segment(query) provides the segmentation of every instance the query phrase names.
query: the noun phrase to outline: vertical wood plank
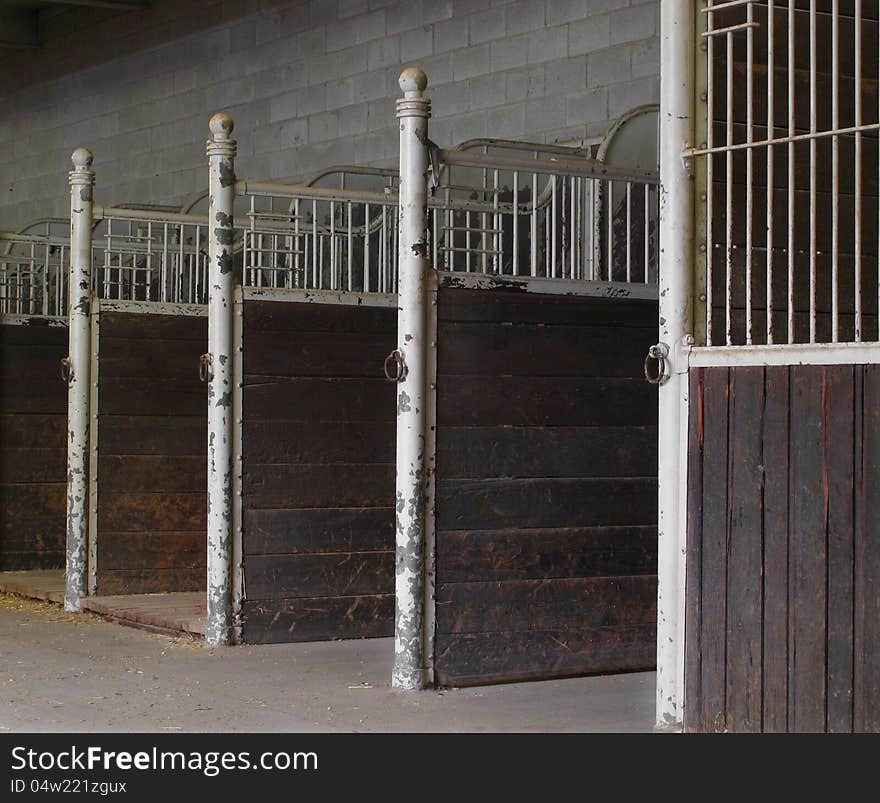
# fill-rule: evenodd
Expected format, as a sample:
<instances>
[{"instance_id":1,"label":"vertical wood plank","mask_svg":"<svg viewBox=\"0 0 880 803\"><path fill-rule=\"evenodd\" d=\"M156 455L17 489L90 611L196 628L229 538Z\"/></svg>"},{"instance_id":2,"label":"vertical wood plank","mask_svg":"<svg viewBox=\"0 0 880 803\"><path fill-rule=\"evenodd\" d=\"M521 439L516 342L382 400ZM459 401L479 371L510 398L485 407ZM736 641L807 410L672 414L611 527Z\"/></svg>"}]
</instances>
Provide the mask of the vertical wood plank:
<instances>
[{"instance_id":1,"label":"vertical wood plank","mask_svg":"<svg viewBox=\"0 0 880 803\"><path fill-rule=\"evenodd\" d=\"M880 732L880 365L870 365L861 369L863 385L861 399L861 459L857 474L857 490L860 510L855 551L855 603L854 730Z\"/></svg>"},{"instance_id":2,"label":"vertical wood plank","mask_svg":"<svg viewBox=\"0 0 880 803\"><path fill-rule=\"evenodd\" d=\"M835 366L826 369L827 399L825 437L825 449L827 457L827 478L826 487L828 511L827 536L828 639L827 644L827 702L826 729L831 732L848 732L852 730L853 646L853 586L854 488L853 482L855 461L854 438L854 366Z\"/></svg>"},{"instance_id":3,"label":"vertical wood plank","mask_svg":"<svg viewBox=\"0 0 880 803\"><path fill-rule=\"evenodd\" d=\"M725 711L726 621L728 487L728 432L729 370L725 368L705 369L703 397L705 446L703 467L702 566L701 604L702 688L700 719L706 731L726 731Z\"/></svg>"},{"instance_id":4,"label":"vertical wood plank","mask_svg":"<svg viewBox=\"0 0 880 803\"><path fill-rule=\"evenodd\" d=\"M762 491L761 438L765 369L758 367L737 367L731 374L729 443L730 465L728 482L727 581L727 622L726 720L728 729L739 732L759 731L761 726L762 619Z\"/></svg>"},{"instance_id":5,"label":"vertical wood plank","mask_svg":"<svg viewBox=\"0 0 880 803\"><path fill-rule=\"evenodd\" d=\"M701 598L703 487L702 470L704 439L703 381L704 369L694 369L689 378L688 490L687 513L687 560L685 634L685 680L684 729L689 732L699 732L704 729L699 715L702 708L702 687Z\"/></svg>"},{"instance_id":6,"label":"vertical wood plank","mask_svg":"<svg viewBox=\"0 0 880 803\"><path fill-rule=\"evenodd\" d=\"M764 511L763 595L764 599L762 699L763 731L768 732L785 732L787 728L788 704L788 575L789 504L789 367L782 366L766 368L763 425Z\"/></svg>"},{"instance_id":7,"label":"vertical wood plank","mask_svg":"<svg viewBox=\"0 0 880 803\"><path fill-rule=\"evenodd\" d=\"M789 665L789 729L796 732L815 732L824 730L826 695L826 559L827 481L824 426L826 405L825 369L815 366L792 367L791 404L791 516L789 570L789 626L790 630Z\"/></svg>"}]
</instances>

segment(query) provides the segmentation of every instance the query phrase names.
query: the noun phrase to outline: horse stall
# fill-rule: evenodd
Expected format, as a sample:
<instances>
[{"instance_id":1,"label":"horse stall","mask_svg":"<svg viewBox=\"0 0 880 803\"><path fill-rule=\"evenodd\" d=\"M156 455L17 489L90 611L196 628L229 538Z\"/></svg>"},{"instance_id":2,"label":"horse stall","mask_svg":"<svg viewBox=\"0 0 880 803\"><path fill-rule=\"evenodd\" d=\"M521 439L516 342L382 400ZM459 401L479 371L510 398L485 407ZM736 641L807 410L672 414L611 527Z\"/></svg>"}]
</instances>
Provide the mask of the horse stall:
<instances>
[{"instance_id":1,"label":"horse stall","mask_svg":"<svg viewBox=\"0 0 880 803\"><path fill-rule=\"evenodd\" d=\"M450 686L651 669L655 660L657 526L656 391L642 376L643 356L656 330L657 304L652 292L619 298L595 297L574 284L506 279L485 283L446 273L441 279L436 298L435 634L433 667L436 684Z\"/></svg>"},{"instance_id":2,"label":"horse stall","mask_svg":"<svg viewBox=\"0 0 880 803\"><path fill-rule=\"evenodd\" d=\"M262 196L252 195L244 231L244 284L236 302L240 423L237 437L240 456L240 639L247 644L390 636L394 627L394 504L395 428L394 387L383 375L384 358L394 347L397 323L393 247L396 233L394 197L368 189L357 191L358 180L367 187L392 177L381 172L348 167L344 172L345 192L300 185L295 188L269 187ZM249 192L259 191L253 183L246 184Z\"/></svg>"},{"instance_id":3,"label":"horse stall","mask_svg":"<svg viewBox=\"0 0 880 803\"><path fill-rule=\"evenodd\" d=\"M67 241L56 233L50 220L43 225L28 227L21 234L0 234L0 442L0 587L11 592L38 584L43 594L59 599L63 592L63 569L65 558L66 451L67 390L61 375L62 362L67 354L66 294L65 283Z\"/></svg>"},{"instance_id":4,"label":"horse stall","mask_svg":"<svg viewBox=\"0 0 880 803\"><path fill-rule=\"evenodd\" d=\"M207 396L199 362L207 347L205 260L200 244L203 236L202 220L190 220L158 209L105 209L92 237L92 278L94 290L90 322L91 350L88 581L87 608L103 615L154 629L202 634L203 629L206 557Z\"/></svg>"},{"instance_id":5,"label":"horse stall","mask_svg":"<svg viewBox=\"0 0 880 803\"><path fill-rule=\"evenodd\" d=\"M458 686L653 669L656 658L657 522L657 388L645 379L645 355L657 331L657 172L611 167L564 146L482 142L472 148L437 153L439 181L427 208L434 273L427 297L426 468L430 479L426 517L425 660L428 681L440 686Z\"/></svg>"}]
</instances>

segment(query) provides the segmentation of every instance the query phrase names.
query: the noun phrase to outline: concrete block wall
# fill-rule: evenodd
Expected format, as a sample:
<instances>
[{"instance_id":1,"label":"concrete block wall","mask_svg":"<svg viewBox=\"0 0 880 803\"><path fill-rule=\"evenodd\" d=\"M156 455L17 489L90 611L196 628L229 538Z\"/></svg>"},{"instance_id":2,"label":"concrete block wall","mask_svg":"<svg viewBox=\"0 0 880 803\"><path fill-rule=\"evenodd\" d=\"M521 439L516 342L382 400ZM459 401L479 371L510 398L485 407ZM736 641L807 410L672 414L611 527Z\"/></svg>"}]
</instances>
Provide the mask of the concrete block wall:
<instances>
[{"instance_id":1,"label":"concrete block wall","mask_svg":"<svg viewBox=\"0 0 880 803\"><path fill-rule=\"evenodd\" d=\"M419 65L427 72L433 108L430 135L441 147L484 136L554 142L599 138L619 115L638 105L657 102L659 93L658 0L223 0L155 0L148 10L126 13L94 9L67 9L42 12L43 49L32 52L5 51L0 66L0 229L14 229L37 217L67 214L66 181L70 151L80 143L94 150L98 201L108 204L142 201L177 203L206 185L204 144L210 115L222 109L234 115L239 146L238 175L257 180L296 180L332 163L395 164L398 134L393 110L402 66Z\"/></svg>"}]
</instances>

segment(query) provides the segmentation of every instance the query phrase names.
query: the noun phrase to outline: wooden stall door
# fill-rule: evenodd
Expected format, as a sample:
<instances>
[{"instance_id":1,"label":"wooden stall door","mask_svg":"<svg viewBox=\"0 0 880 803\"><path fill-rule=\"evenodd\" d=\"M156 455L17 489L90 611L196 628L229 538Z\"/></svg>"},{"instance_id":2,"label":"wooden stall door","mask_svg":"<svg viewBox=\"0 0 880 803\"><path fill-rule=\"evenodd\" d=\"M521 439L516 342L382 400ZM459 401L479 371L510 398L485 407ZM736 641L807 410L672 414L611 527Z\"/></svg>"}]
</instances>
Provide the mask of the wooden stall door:
<instances>
[{"instance_id":1,"label":"wooden stall door","mask_svg":"<svg viewBox=\"0 0 880 803\"><path fill-rule=\"evenodd\" d=\"M99 313L98 410L98 440L96 593L102 595L194 591L205 589L207 537L207 389L199 378L199 356L207 350L207 317L200 316L110 312Z\"/></svg>"},{"instance_id":2,"label":"wooden stall door","mask_svg":"<svg viewBox=\"0 0 880 803\"><path fill-rule=\"evenodd\" d=\"M60 361L68 354L68 326L47 325L42 319L32 319L28 324L0 324L0 571L63 568L65 561L67 386L60 376Z\"/></svg>"},{"instance_id":3,"label":"wooden stall door","mask_svg":"<svg viewBox=\"0 0 880 803\"><path fill-rule=\"evenodd\" d=\"M438 306L435 677L440 685L461 685L652 668L655 661L657 527L656 391L641 376L644 354L656 337L657 302L606 300L515 292L440 288Z\"/></svg>"},{"instance_id":4,"label":"wooden stall door","mask_svg":"<svg viewBox=\"0 0 880 803\"><path fill-rule=\"evenodd\" d=\"M691 374L688 494L685 726L688 731L880 731L880 376L880 366L698 368Z\"/></svg>"},{"instance_id":5,"label":"wooden stall door","mask_svg":"<svg viewBox=\"0 0 880 803\"><path fill-rule=\"evenodd\" d=\"M244 566L243 641L253 643L307 641L392 635L394 598L395 387L383 379L382 363L396 343L396 308L280 301L245 301L243 339L243 544Z\"/></svg>"}]
</instances>

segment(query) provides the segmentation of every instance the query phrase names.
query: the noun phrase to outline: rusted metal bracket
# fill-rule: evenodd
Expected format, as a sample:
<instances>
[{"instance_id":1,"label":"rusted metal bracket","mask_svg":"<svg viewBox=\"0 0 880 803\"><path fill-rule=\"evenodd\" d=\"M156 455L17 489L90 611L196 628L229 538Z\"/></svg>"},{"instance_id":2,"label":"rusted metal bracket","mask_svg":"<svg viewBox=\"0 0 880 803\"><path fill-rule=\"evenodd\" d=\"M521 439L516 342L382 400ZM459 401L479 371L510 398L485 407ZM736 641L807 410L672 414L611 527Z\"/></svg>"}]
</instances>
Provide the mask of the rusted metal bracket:
<instances>
[{"instance_id":1,"label":"rusted metal bracket","mask_svg":"<svg viewBox=\"0 0 880 803\"><path fill-rule=\"evenodd\" d=\"M209 352L200 356L199 361L199 377L201 382L206 383L210 381L213 377L213 372L212 368L213 364L213 355Z\"/></svg>"},{"instance_id":2,"label":"rusted metal bracket","mask_svg":"<svg viewBox=\"0 0 880 803\"><path fill-rule=\"evenodd\" d=\"M384 362L383 368L386 380L390 382L399 383L403 381L407 375L407 368L404 357L399 349L394 349L386 358ZM396 366L394 373L391 372L390 367L392 364Z\"/></svg>"}]
</instances>

